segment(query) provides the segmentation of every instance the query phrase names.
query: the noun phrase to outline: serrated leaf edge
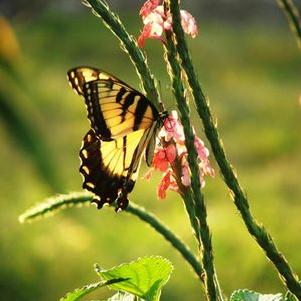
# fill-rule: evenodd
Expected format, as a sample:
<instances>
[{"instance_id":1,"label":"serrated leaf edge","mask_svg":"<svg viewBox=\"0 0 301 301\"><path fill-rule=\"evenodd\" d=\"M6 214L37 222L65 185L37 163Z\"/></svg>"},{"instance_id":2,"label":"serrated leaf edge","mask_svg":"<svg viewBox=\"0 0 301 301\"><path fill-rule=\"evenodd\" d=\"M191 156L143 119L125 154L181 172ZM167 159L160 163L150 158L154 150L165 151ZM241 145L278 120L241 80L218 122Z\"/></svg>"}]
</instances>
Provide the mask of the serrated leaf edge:
<instances>
[{"instance_id":1,"label":"serrated leaf edge","mask_svg":"<svg viewBox=\"0 0 301 301\"><path fill-rule=\"evenodd\" d=\"M241 293L247 293L256 294L260 296L260 295L263 296L268 296L266 295L274 296L281 295L282 299L282 301L285 301L285 296L281 293L271 294L273 293L269 294L264 294L248 289L238 289L234 291L233 292L231 295L229 300L232 301L233 301L234 294L235 295Z\"/></svg>"},{"instance_id":2,"label":"serrated leaf edge","mask_svg":"<svg viewBox=\"0 0 301 301\"><path fill-rule=\"evenodd\" d=\"M145 259L160 259L164 262L168 263L171 269L170 274L172 273L174 269L173 265L170 260L161 256L157 255L150 255L152 256L147 256L139 257L138 259L130 261L130 262L121 264L116 266L109 269L101 269L98 264L95 264L96 269L95 272L101 277L100 273L103 272L109 272L122 267L125 266L140 262L141 261ZM98 272L97 270L98 268Z\"/></svg>"}]
</instances>

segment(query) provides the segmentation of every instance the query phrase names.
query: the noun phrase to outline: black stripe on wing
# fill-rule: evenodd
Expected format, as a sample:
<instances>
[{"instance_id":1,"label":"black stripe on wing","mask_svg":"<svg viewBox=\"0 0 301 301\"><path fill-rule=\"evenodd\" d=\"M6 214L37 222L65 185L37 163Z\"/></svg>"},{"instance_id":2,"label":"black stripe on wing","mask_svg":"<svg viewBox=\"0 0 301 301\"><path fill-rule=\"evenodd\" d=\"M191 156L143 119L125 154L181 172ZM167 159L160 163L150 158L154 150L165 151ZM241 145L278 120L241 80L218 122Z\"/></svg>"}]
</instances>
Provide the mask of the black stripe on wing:
<instances>
[{"instance_id":1,"label":"black stripe on wing","mask_svg":"<svg viewBox=\"0 0 301 301\"><path fill-rule=\"evenodd\" d=\"M86 83L83 88L84 96L88 111L88 117L92 127L102 140L109 141L120 136L124 136L130 132L151 127L152 123L158 119L159 115L158 111L146 97L137 91L126 86L119 82L109 79L107 80L97 80Z\"/></svg>"},{"instance_id":2,"label":"black stripe on wing","mask_svg":"<svg viewBox=\"0 0 301 301\"><path fill-rule=\"evenodd\" d=\"M88 112L88 117L90 121L92 127L95 131L101 138L101 139L105 141L109 141L112 140L111 137L111 133L109 128L108 128L104 118L103 113L100 106L99 97L98 84L97 86L98 81L93 81L85 84L83 88L84 96Z\"/></svg>"},{"instance_id":3,"label":"black stripe on wing","mask_svg":"<svg viewBox=\"0 0 301 301\"><path fill-rule=\"evenodd\" d=\"M67 77L70 84L74 91L79 95L83 96L83 88L86 83L91 81L98 80L106 80L121 81L112 75L104 71L94 67L84 66L80 66L75 68L70 69L67 73ZM122 82L125 86L126 84Z\"/></svg>"},{"instance_id":4,"label":"black stripe on wing","mask_svg":"<svg viewBox=\"0 0 301 301\"><path fill-rule=\"evenodd\" d=\"M150 103L144 96L142 99L141 97L136 107L135 114L135 118L133 130L138 130L141 123L145 113ZM152 111L154 112L152 113L156 115L154 119L156 120L157 118L157 112Z\"/></svg>"}]
</instances>

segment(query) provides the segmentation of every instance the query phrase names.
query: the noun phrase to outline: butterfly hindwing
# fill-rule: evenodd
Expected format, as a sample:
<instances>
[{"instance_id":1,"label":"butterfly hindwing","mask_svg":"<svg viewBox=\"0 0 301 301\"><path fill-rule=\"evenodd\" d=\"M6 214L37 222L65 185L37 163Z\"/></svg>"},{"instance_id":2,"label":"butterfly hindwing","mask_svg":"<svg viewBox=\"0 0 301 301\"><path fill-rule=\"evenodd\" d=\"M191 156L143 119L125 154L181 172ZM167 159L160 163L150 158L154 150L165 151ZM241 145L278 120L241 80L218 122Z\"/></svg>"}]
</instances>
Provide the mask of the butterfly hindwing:
<instances>
[{"instance_id":1,"label":"butterfly hindwing","mask_svg":"<svg viewBox=\"0 0 301 301\"><path fill-rule=\"evenodd\" d=\"M111 204L117 199L118 207L123 209L127 204L127 198L120 198L121 202L118 201L119 193L122 189L126 194L132 191L136 180L143 151L150 138L150 129L135 131L123 137L118 138L111 141L101 141L95 132L91 129L85 136L83 140L83 144L80 153L81 162L80 171L84 178L83 188L87 189L98 196L95 200L100 208L106 203Z\"/></svg>"},{"instance_id":2,"label":"butterfly hindwing","mask_svg":"<svg viewBox=\"0 0 301 301\"><path fill-rule=\"evenodd\" d=\"M85 136L83 140L83 144L80 153L81 162L80 171L84 178L83 188L87 189L108 202L113 202L110 200L115 200L118 195L118 189L123 186L123 178L117 175L111 174L108 172L106 170L103 163L100 149L101 147L101 141L95 134L93 130L90 130Z\"/></svg>"}]
</instances>

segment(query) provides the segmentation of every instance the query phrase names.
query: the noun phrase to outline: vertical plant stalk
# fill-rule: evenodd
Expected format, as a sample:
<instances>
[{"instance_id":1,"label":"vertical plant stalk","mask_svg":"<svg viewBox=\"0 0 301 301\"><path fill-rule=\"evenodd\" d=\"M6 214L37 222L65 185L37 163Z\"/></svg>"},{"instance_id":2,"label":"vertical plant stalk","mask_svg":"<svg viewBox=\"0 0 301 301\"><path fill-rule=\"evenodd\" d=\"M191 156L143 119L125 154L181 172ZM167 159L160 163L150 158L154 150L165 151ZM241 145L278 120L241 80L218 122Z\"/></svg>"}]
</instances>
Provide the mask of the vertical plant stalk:
<instances>
[{"instance_id":1,"label":"vertical plant stalk","mask_svg":"<svg viewBox=\"0 0 301 301\"><path fill-rule=\"evenodd\" d=\"M301 50L301 23L300 14L297 7L293 2L293 0L276 0L279 6L282 10L286 16L292 32L294 33L296 38L299 49Z\"/></svg>"},{"instance_id":2,"label":"vertical plant stalk","mask_svg":"<svg viewBox=\"0 0 301 301\"><path fill-rule=\"evenodd\" d=\"M200 234L199 231L199 223L197 218L195 214L194 202L191 187L190 187L183 185L182 180L182 172L181 159L179 158L179 154L176 154L176 157L174 161L171 165L172 170L175 176L175 178L178 188L178 192L180 195L184 203L185 209L188 215L192 229L193 234L198 244L198 247L201 246ZM164 138L161 138L161 143L163 147L166 147L172 143L176 148L176 145L174 141L172 141L166 142Z\"/></svg>"},{"instance_id":3,"label":"vertical plant stalk","mask_svg":"<svg viewBox=\"0 0 301 301\"><path fill-rule=\"evenodd\" d=\"M176 49L171 37L171 33L167 31L166 34L166 44L165 49L167 60L168 70L172 83L173 90L176 100L178 109L180 113L180 118L183 125L185 137L185 142L188 153L188 161L191 172L191 186L192 190L194 211L199 225L198 233L199 231L201 242L199 246L200 248L202 261L205 272L205 287L208 299L211 301L215 301L217 297L214 280L215 276L213 260L213 254L210 231L207 222L207 213L204 198L201 191L198 161L198 156L194 145L195 135L192 127L190 123L190 112L188 104L185 97L185 89L182 82L180 67L177 60L177 54Z\"/></svg>"},{"instance_id":4,"label":"vertical plant stalk","mask_svg":"<svg viewBox=\"0 0 301 301\"><path fill-rule=\"evenodd\" d=\"M149 100L153 102L160 110L164 110L156 85L154 77L151 72L148 66L146 57L137 45L136 40L128 33L123 25L117 15L112 12L107 4L100 0L85 0L85 4L93 8L94 13L102 19L104 23L111 31L121 42L121 47L129 56L136 69L141 82L144 89Z\"/></svg>"},{"instance_id":5,"label":"vertical plant stalk","mask_svg":"<svg viewBox=\"0 0 301 301\"><path fill-rule=\"evenodd\" d=\"M280 279L284 282L288 289L301 301L301 286L298 278L283 255L278 250L272 238L262 225L256 221L251 212L247 198L227 158L216 127L213 121L208 102L203 93L192 64L185 39L183 30L180 24L180 14L178 0L170 0L170 8L173 20L173 29L176 42L177 51L181 59L181 63L187 77L197 109L199 115L202 120L206 136L210 143L214 155L219 166L225 182L231 191L234 202L240 213L249 232L255 239L259 245L276 268L280 275Z\"/></svg>"}]
</instances>

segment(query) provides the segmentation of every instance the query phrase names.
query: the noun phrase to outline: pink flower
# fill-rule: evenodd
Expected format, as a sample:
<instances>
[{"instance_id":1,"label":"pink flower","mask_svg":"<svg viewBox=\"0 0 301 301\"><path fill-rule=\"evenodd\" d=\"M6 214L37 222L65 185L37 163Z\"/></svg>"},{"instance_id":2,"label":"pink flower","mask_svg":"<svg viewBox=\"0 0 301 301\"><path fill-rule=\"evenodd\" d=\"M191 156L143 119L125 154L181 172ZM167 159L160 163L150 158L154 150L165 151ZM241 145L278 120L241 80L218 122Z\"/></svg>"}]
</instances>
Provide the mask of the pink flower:
<instances>
[{"instance_id":1,"label":"pink flower","mask_svg":"<svg viewBox=\"0 0 301 301\"><path fill-rule=\"evenodd\" d=\"M171 30L172 26L172 18L169 12L165 14L163 5L159 5L160 1L158 0L147 0L140 10L140 12L144 25L144 27L138 39L138 45L140 48L144 47L145 41L148 38L156 39L160 40L164 42L163 34L165 30ZM181 22L183 29L186 33L190 35L194 38L197 34L197 28L195 20L190 13L184 10L181 10Z\"/></svg>"},{"instance_id":2,"label":"pink flower","mask_svg":"<svg viewBox=\"0 0 301 301\"><path fill-rule=\"evenodd\" d=\"M142 32L138 38L138 46L141 48L143 48L145 44L145 40L148 38L150 38L162 40L162 36L163 30L161 26L155 23L153 24L146 24L144 27Z\"/></svg>"},{"instance_id":3,"label":"pink flower","mask_svg":"<svg viewBox=\"0 0 301 301\"><path fill-rule=\"evenodd\" d=\"M171 17L165 17L163 5L159 6L158 7L159 1L147 1L144 5L140 11L144 25L143 30L138 39L138 44L140 48L144 47L145 39L150 38L154 39L158 39L162 41L164 40L162 36L165 30L171 30Z\"/></svg>"},{"instance_id":4,"label":"pink flower","mask_svg":"<svg viewBox=\"0 0 301 301\"><path fill-rule=\"evenodd\" d=\"M204 143L200 138L196 136L195 139L194 144L200 160L200 170L203 171L199 174L208 175L214 177L215 175L214 169L211 166L208 158L209 156L209 150L205 147Z\"/></svg>"},{"instance_id":5,"label":"pink flower","mask_svg":"<svg viewBox=\"0 0 301 301\"><path fill-rule=\"evenodd\" d=\"M209 153L208 149L204 146L204 142L198 137L196 135L195 139L194 144L197 151L198 155L201 161L202 160L207 160L207 158L209 154Z\"/></svg>"},{"instance_id":6,"label":"pink flower","mask_svg":"<svg viewBox=\"0 0 301 301\"><path fill-rule=\"evenodd\" d=\"M159 5L160 1L161 0L149 0L145 2L140 11L140 17L141 15L143 19L145 17L150 13Z\"/></svg>"},{"instance_id":7,"label":"pink flower","mask_svg":"<svg viewBox=\"0 0 301 301\"><path fill-rule=\"evenodd\" d=\"M176 140L174 141L180 143L185 140L184 135L183 127L179 121L177 111L173 110L171 113L171 115L166 118L164 122L164 125L161 131L160 136L164 136L166 141L170 141L172 139Z\"/></svg>"},{"instance_id":8,"label":"pink flower","mask_svg":"<svg viewBox=\"0 0 301 301\"><path fill-rule=\"evenodd\" d=\"M179 188L176 181L176 176L181 176L181 181L184 186L189 187L191 184L191 173L187 159L188 153L185 144L185 139L183 127L178 118L177 111L172 111L170 115L166 119L162 128L159 134L161 145L157 145L155 151L151 169L146 173L145 178L150 179L153 171L156 170L164 173L157 192L159 199L164 199L166 196L166 191L169 190L179 192ZM207 175L214 176L214 171L210 164L208 157L209 157L209 152L204 143L199 137L195 136L194 145L198 155L197 162L199 169L200 178L199 179L201 187L204 187L205 183L204 177ZM179 166L181 174L179 175Z\"/></svg>"}]
</instances>

